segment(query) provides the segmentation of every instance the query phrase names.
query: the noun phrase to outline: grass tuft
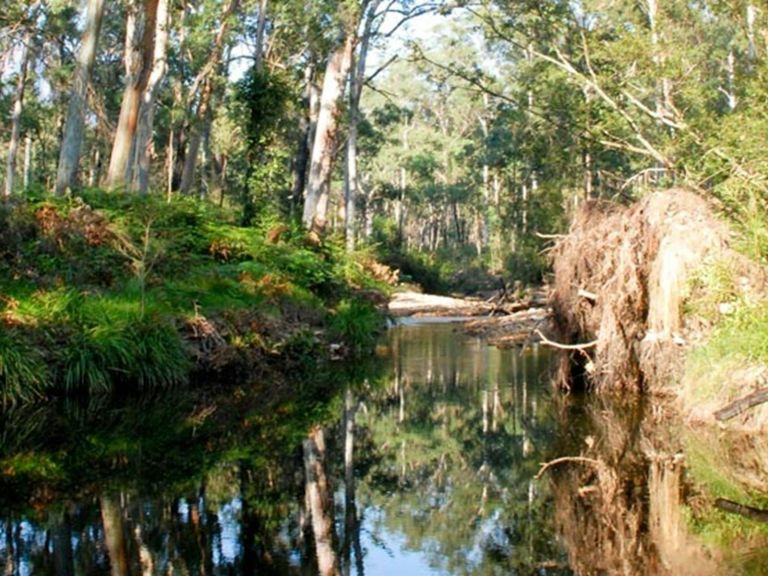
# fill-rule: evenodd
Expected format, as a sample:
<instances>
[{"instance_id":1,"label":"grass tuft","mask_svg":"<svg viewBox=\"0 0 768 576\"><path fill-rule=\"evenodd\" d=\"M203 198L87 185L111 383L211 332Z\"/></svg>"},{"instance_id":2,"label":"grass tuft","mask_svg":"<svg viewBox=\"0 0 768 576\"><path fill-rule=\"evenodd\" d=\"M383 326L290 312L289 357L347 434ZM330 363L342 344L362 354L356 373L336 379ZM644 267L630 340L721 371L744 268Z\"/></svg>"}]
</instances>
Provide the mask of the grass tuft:
<instances>
[{"instance_id":1,"label":"grass tuft","mask_svg":"<svg viewBox=\"0 0 768 576\"><path fill-rule=\"evenodd\" d=\"M33 401L42 397L52 384L51 374L39 350L25 339L25 335L19 330L11 328L5 328L0 331L0 404L5 407L17 403Z\"/></svg>"}]
</instances>

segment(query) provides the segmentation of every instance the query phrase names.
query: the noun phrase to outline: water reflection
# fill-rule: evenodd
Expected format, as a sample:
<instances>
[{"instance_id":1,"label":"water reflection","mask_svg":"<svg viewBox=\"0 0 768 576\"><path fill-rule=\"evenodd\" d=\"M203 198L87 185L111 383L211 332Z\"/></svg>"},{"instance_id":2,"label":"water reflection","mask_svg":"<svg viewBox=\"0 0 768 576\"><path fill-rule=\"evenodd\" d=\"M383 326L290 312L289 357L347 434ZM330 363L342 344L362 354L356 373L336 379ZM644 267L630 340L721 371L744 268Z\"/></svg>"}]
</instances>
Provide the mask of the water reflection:
<instances>
[{"instance_id":1,"label":"water reflection","mask_svg":"<svg viewBox=\"0 0 768 576\"><path fill-rule=\"evenodd\" d=\"M411 326L399 328L392 341L394 371L390 384L371 393L358 422L368 435L370 467L362 476L359 489L369 541L390 543L390 557L386 560L373 548L371 563L383 572L384 565L410 573L454 573L463 574L526 573L539 569L552 573L564 561L552 530L550 499L532 482L555 426L546 375L549 358L537 349L520 354L501 352L476 340L454 336L450 326L432 327Z\"/></svg>"},{"instance_id":2,"label":"water reflection","mask_svg":"<svg viewBox=\"0 0 768 576\"><path fill-rule=\"evenodd\" d=\"M5 575L328 574L367 576L382 574L539 574L718 574L739 573L714 547L706 547L690 533L684 505L693 491L684 473L685 459L677 434L642 405L601 399L566 398L549 393L550 357L543 350L500 351L458 334L448 325L404 325L391 330L384 361L333 367L283 387L261 384L89 406L66 405L11 411L0 420L0 558ZM538 481L534 479L542 462L565 457Z\"/></svg>"}]
</instances>

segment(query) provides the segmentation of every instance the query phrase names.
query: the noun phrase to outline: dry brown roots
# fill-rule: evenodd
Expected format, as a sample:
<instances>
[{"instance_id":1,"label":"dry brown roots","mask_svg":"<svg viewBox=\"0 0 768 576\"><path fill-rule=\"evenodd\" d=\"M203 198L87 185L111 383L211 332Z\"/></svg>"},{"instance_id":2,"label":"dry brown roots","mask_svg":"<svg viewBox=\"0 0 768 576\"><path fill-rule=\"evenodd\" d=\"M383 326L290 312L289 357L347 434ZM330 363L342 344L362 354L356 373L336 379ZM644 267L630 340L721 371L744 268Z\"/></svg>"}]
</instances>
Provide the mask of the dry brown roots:
<instances>
[{"instance_id":1,"label":"dry brown roots","mask_svg":"<svg viewBox=\"0 0 768 576\"><path fill-rule=\"evenodd\" d=\"M605 201L587 202L575 218L569 234L557 242L552 251L555 280L553 303L557 332L562 343L598 341L590 350L573 351L561 374L565 385L584 375L592 386L617 390L638 390L663 382L676 374L685 333L682 317L682 305L689 276L695 267L708 260L720 258L728 251L729 231L709 202L692 191L679 188L651 194L629 207Z\"/></svg>"}]
</instances>

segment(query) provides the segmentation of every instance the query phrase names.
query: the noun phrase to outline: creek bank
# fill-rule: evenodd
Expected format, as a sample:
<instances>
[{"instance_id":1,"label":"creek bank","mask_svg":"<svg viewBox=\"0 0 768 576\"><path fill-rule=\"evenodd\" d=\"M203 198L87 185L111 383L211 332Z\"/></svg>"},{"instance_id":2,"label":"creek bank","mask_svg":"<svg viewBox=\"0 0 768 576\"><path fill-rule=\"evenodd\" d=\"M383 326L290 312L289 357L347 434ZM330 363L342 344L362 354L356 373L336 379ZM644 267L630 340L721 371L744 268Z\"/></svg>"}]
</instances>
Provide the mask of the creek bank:
<instances>
[{"instance_id":1,"label":"creek bank","mask_svg":"<svg viewBox=\"0 0 768 576\"><path fill-rule=\"evenodd\" d=\"M719 498L753 509L766 510L768 446L763 435L768 423L768 404L752 404L765 397L766 373L763 343L768 323L765 274L762 267L733 249L737 236L721 218L717 205L689 190L677 189L649 194L630 207L602 201L587 202L576 216L568 234L557 241L551 251L555 276L553 320L557 341L575 348L562 354L558 381L565 389L581 384L607 398L628 392L643 393L637 401L650 403L654 414L669 411L681 430L675 441L648 454L665 453L685 458L692 485L711 506L690 509L697 525L727 539L728 526L734 523L710 511ZM754 529L749 518L739 529L749 533Z\"/></svg>"},{"instance_id":2,"label":"creek bank","mask_svg":"<svg viewBox=\"0 0 768 576\"><path fill-rule=\"evenodd\" d=\"M577 214L568 234L556 242L551 252L555 277L553 304L558 340L569 344L592 343L583 349L572 352L563 368L563 382L573 382L585 377L589 386L598 390L673 391L682 374L686 352L706 339L721 314L738 299L751 297L762 288L763 282L755 266L731 248L734 234L718 215L718 208L691 190L673 189L650 194L629 207L606 201L587 201ZM711 302L713 288L706 277L709 268L728 265L727 289L721 289L723 301ZM714 313L692 314L696 301L714 304Z\"/></svg>"},{"instance_id":3,"label":"creek bank","mask_svg":"<svg viewBox=\"0 0 768 576\"><path fill-rule=\"evenodd\" d=\"M263 371L292 370L297 364L355 354L373 346L382 319L377 307L386 288L368 255L346 255L342 247L331 240L316 242L300 228L268 218L250 225L242 225L233 212L188 198L166 203L159 199L90 191L80 196L34 200L13 199L0 205L0 405L5 406L53 397L150 390L185 384L203 377L226 379L231 376L260 377Z\"/></svg>"}]
</instances>

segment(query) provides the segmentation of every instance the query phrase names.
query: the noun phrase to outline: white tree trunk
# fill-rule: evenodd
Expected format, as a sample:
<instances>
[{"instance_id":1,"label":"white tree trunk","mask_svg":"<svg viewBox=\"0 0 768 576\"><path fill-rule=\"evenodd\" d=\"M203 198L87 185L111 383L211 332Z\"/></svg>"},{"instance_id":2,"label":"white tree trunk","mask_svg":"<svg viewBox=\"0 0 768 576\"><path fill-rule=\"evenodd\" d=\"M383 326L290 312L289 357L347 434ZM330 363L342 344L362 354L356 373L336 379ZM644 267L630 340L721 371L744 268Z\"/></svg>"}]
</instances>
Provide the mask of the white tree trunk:
<instances>
[{"instance_id":1,"label":"white tree trunk","mask_svg":"<svg viewBox=\"0 0 768 576\"><path fill-rule=\"evenodd\" d=\"M159 0L134 0L129 3L126 24L125 55L125 86L118 123L116 129L107 177L107 184L109 188L130 184L135 140L142 97L148 82L154 62L155 37Z\"/></svg>"},{"instance_id":2,"label":"white tree trunk","mask_svg":"<svg viewBox=\"0 0 768 576\"><path fill-rule=\"evenodd\" d=\"M308 438L304 440L303 446L306 481L306 500L311 518L317 556L319 575L324 576L337 576L339 573L337 556L333 548L333 520L330 514L332 500L325 468L325 450L324 433L321 427L317 427L311 431Z\"/></svg>"},{"instance_id":3,"label":"white tree trunk","mask_svg":"<svg viewBox=\"0 0 768 576\"><path fill-rule=\"evenodd\" d=\"M358 127L360 120L360 101L365 80L367 57L377 9L382 0L374 0L368 7L360 43L360 47L356 65L350 78L349 119L349 129L348 133L345 182L345 227L346 249L349 253L355 250L355 210L358 191L357 150Z\"/></svg>"},{"instance_id":4,"label":"white tree trunk","mask_svg":"<svg viewBox=\"0 0 768 576\"><path fill-rule=\"evenodd\" d=\"M327 64L320 103L320 107L311 156L308 182L302 220L306 228L319 232L325 228L330 180L333 165L333 156L336 143L341 99L343 95L347 76L350 68L355 39L354 33L348 33L343 43L338 46L331 55Z\"/></svg>"},{"instance_id":5,"label":"white tree trunk","mask_svg":"<svg viewBox=\"0 0 768 576\"><path fill-rule=\"evenodd\" d=\"M267 18L266 17L268 0L259 0L259 8L256 35L256 46L255 61L254 65L257 71L261 72L263 68L264 48L264 38Z\"/></svg>"},{"instance_id":6,"label":"white tree trunk","mask_svg":"<svg viewBox=\"0 0 768 576\"><path fill-rule=\"evenodd\" d=\"M62 195L75 183L80 157L84 128L84 119L86 103L86 93L95 60L97 44L103 18L105 4L105 0L88 0L85 23L85 27L81 40L81 45L78 54L60 152L55 189L56 195Z\"/></svg>"},{"instance_id":7,"label":"white tree trunk","mask_svg":"<svg viewBox=\"0 0 768 576\"><path fill-rule=\"evenodd\" d=\"M26 85L27 74L31 53L32 31L28 30L24 38L21 49L21 66L18 75L16 92L12 114L11 127L11 137L8 149L6 181L5 183L4 196L8 197L13 193L15 178L16 164L21 135L21 116L23 109L23 101Z\"/></svg>"},{"instance_id":8,"label":"white tree trunk","mask_svg":"<svg viewBox=\"0 0 768 576\"><path fill-rule=\"evenodd\" d=\"M23 177L23 189L26 190L29 188L31 178L32 162L32 137L28 132L25 137L25 150L24 154Z\"/></svg>"},{"instance_id":9,"label":"white tree trunk","mask_svg":"<svg viewBox=\"0 0 768 576\"><path fill-rule=\"evenodd\" d=\"M154 36L153 62L148 81L141 98L135 144L134 167L134 173L136 177L135 189L141 194L147 194L149 185L155 103L156 97L167 71L167 49L169 33L170 12L167 0L158 0L156 26Z\"/></svg>"}]
</instances>

